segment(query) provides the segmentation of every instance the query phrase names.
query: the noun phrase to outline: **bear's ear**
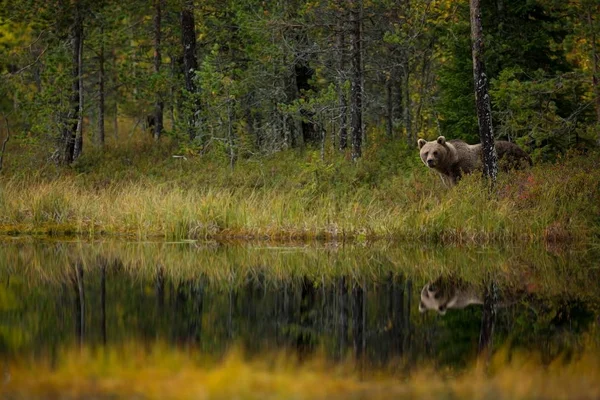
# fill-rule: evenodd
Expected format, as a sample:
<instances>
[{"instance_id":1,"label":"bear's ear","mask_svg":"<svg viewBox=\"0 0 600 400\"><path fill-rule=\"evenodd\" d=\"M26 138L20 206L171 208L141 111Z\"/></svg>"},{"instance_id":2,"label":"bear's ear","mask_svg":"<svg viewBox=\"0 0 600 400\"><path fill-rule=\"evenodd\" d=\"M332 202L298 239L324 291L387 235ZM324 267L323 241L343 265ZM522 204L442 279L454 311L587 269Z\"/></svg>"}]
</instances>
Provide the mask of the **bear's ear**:
<instances>
[{"instance_id":1,"label":"bear's ear","mask_svg":"<svg viewBox=\"0 0 600 400\"><path fill-rule=\"evenodd\" d=\"M419 149L421 149L427 142L423 139L419 139L418 142Z\"/></svg>"},{"instance_id":2,"label":"bear's ear","mask_svg":"<svg viewBox=\"0 0 600 400\"><path fill-rule=\"evenodd\" d=\"M437 143L441 145L444 145L446 142L446 140L444 136L439 136L437 139Z\"/></svg>"}]
</instances>

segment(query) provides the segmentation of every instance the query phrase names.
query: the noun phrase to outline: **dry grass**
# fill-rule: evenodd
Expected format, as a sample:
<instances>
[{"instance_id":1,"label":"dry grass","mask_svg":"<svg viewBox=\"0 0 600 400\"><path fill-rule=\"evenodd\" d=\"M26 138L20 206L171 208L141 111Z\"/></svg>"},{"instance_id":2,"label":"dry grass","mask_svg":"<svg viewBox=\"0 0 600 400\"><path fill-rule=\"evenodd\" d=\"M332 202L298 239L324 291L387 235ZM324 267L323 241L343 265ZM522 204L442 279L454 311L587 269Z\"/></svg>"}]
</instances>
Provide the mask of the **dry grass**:
<instances>
[{"instance_id":1,"label":"dry grass","mask_svg":"<svg viewBox=\"0 0 600 400\"><path fill-rule=\"evenodd\" d=\"M591 241L600 236L600 154L592 153L582 156L570 156L554 164L539 165L530 170L500 176L495 195L489 195L478 176L469 176L453 189L443 188L437 177L418 162L413 151L396 147L391 150L366 152L365 159L356 165L350 165L340 156L331 155L331 161L321 161L315 152L283 153L261 161L241 160L233 172L214 160L195 158L184 161L170 158L169 148L138 147L107 154L93 152L70 172L46 165L37 172L12 166L0 181L0 233L18 234L89 235L124 235L140 239L156 237L171 239L227 238L288 240L356 240L385 238L458 243L545 242Z\"/></svg>"},{"instance_id":2,"label":"dry grass","mask_svg":"<svg viewBox=\"0 0 600 400\"><path fill-rule=\"evenodd\" d=\"M73 349L62 352L56 362L15 361L5 365L4 382L0 387L0 394L14 399L43 398L119 398L184 399L235 398L242 399L391 398L516 399L596 399L600 394L600 362L597 343L591 341L586 349L570 361L558 359L545 366L532 354L511 355L510 360L503 351L495 355L487 372L483 370L481 361L463 371L445 370L441 371L424 366L418 367L410 374L395 372L393 367L383 370L373 370L349 360L340 364L330 364L318 355L299 365L292 356L281 355L265 355L260 359L247 359L238 351L233 351L221 361L209 361L192 349L174 349L158 344L149 349L133 344L119 348L97 349Z\"/></svg>"}]
</instances>

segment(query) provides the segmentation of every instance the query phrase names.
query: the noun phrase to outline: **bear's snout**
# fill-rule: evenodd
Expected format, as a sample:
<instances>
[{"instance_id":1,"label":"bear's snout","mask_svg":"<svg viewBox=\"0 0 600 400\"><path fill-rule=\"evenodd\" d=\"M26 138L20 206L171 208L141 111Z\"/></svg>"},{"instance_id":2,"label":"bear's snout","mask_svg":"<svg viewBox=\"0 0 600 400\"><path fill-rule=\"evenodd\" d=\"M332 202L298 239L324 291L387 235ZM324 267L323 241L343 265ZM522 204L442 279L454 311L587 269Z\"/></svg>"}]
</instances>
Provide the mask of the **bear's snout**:
<instances>
[{"instance_id":1,"label":"bear's snout","mask_svg":"<svg viewBox=\"0 0 600 400\"><path fill-rule=\"evenodd\" d=\"M428 159L427 161L427 165L430 167L434 167L436 163L435 159Z\"/></svg>"}]
</instances>

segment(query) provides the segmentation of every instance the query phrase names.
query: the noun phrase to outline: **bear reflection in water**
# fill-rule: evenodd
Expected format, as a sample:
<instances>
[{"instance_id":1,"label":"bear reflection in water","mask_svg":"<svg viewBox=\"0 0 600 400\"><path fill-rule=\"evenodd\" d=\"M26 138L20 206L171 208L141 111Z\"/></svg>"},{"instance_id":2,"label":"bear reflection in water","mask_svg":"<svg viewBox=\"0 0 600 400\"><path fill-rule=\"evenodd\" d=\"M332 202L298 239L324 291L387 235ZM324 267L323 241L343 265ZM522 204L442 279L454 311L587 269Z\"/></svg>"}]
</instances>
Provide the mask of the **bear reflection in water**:
<instances>
[{"instance_id":1,"label":"bear reflection in water","mask_svg":"<svg viewBox=\"0 0 600 400\"><path fill-rule=\"evenodd\" d=\"M483 289L455 279L446 278L442 277L433 282L426 284L422 289L420 298L419 311L423 313L427 310L432 310L437 311L440 315L444 315L448 309L461 309L473 304L483 304Z\"/></svg>"},{"instance_id":2,"label":"bear reflection in water","mask_svg":"<svg viewBox=\"0 0 600 400\"><path fill-rule=\"evenodd\" d=\"M462 309L470 305L484 305L484 294L485 290L483 285L470 284L458 279L447 277L441 277L436 280L425 285L421 291L419 307L419 311L423 313L428 310L432 310L437 311L440 315L444 315L448 309ZM514 304L527 297L530 293L526 286L519 289L512 288L499 291L495 307L506 307Z\"/></svg>"}]
</instances>

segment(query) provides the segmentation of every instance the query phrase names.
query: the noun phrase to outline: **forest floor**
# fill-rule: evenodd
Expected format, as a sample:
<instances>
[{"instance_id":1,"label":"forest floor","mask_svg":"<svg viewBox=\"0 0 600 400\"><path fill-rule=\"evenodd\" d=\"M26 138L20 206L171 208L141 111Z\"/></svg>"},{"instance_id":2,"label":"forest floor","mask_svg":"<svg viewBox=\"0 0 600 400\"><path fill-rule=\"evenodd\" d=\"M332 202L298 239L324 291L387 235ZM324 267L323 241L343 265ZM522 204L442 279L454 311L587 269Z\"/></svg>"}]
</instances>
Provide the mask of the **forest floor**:
<instances>
[{"instance_id":1,"label":"forest floor","mask_svg":"<svg viewBox=\"0 0 600 400\"><path fill-rule=\"evenodd\" d=\"M312 239L337 241L386 240L416 240L449 243L553 242L594 241L600 237L600 153L568 154L550 162L536 162L532 169L500 174L495 191L490 194L478 173L471 175L452 188L445 188L437 175L422 165L416 149L406 147L402 142L377 139L365 149L363 158L354 165L346 155L330 150L291 150L263 156L241 154L234 168L230 167L227 158L214 151L202 156L186 154L166 140L158 146L152 143L133 143L100 151L89 148L73 166L60 169L49 158L49 152L42 146L15 140L8 145L0 178L0 234L81 235L125 236L134 238L197 239L243 239L283 241Z\"/></svg>"}]
</instances>

